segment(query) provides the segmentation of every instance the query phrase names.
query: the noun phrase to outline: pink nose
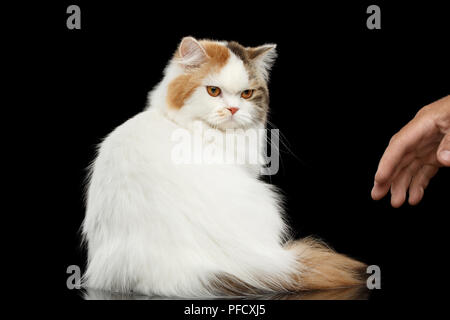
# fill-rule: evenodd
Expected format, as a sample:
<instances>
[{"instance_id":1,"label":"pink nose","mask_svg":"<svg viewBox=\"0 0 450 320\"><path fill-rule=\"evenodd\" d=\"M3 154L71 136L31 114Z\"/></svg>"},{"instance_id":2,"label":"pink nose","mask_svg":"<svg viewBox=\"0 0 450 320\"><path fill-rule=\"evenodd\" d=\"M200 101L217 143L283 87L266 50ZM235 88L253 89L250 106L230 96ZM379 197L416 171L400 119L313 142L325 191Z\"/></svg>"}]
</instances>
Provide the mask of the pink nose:
<instances>
[{"instance_id":1,"label":"pink nose","mask_svg":"<svg viewBox=\"0 0 450 320\"><path fill-rule=\"evenodd\" d=\"M240 108L232 107L228 107L227 109L230 111L232 115L236 113L239 109Z\"/></svg>"}]
</instances>

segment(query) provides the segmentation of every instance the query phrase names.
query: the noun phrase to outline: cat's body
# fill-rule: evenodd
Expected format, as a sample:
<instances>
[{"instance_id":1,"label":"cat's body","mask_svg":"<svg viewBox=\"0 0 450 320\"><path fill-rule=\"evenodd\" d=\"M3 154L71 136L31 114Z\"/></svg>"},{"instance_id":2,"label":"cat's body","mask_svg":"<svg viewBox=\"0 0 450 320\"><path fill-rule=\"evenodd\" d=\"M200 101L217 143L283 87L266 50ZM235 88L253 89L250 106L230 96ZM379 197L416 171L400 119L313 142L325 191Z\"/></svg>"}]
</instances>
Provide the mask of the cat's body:
<instances>
[{"instance_id":1,"label":"cat's body","mask_svg":"<svg viewBox=\"0 0 450 320\"><path fill-rule=\"evenodd\" d=\"M166 70L164 79L151 94L149 108L118 127L102 143L92 169L87 197L87 209L82 231L88 244L89 262L85 278L88 287L117 291L133 291L150 295L181 296L199 296L272 292L354 285L360 283L355 272L362 268L363 264L337 254L310 240L285 243L290 237L283 219L280 196L272 186L258 179L258 167L253 164L201 164L195 163L181 164L174 162L173 153L175 143L173 133L180 129L186 130L204 146L214 142L203 140L196 128L204 127L223 137L227 134L225 129L256 129L265 127L268 103L267 75L274 47L268 46L256 48L254 54L242 55L245 49L234 43L198 42L191 38L185 38ZM221 89L218 96L211 85ZM250 97L245 92L248 88L252 89ZM244 152L238 148L232 152ZM234 105L238 111L228 107Z\"/></svg>"}]
</instances>

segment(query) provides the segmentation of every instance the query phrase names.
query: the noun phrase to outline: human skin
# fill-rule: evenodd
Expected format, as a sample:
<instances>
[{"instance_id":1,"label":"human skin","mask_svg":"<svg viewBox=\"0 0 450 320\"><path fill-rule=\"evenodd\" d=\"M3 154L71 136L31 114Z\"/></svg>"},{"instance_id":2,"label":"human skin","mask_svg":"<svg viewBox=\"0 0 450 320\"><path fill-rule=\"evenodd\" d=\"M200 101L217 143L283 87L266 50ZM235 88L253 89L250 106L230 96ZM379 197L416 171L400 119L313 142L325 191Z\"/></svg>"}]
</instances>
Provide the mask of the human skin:
<instances>
[{"instance_id":1,"label":"human skin","mask_svg":"<svg viewBox=\"0 0 450 320\"><path fill-rule=\"evenodd\" d=\"M398 208L405 202L407 191L409 195L408 200L410 205L417 205L422 199L426 188L430 180L438 171L440 167L450 167L450 95L422 108L411 121L392 137L379 163L371 195L374 200L380 200L391 190L391 206Z\"/></svg>"}]
</instances>

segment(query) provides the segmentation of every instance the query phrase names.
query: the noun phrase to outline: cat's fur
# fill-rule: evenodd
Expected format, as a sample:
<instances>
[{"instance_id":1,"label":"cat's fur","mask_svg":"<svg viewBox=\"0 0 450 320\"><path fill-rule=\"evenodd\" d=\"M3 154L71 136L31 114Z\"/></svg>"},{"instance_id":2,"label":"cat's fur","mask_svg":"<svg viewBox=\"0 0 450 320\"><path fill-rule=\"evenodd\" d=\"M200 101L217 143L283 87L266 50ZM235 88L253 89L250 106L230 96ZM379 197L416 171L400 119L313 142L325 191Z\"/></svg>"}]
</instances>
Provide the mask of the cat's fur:
<instances>
[{"instance_id":1,"label":"cat's fur","mask_svg":"<svg viewBox=\"0 0 450 320\"><path fill-rule=\"evenodd\" d=\"M362 284L359 276L364 269L364 264L336 253L313 239L292 240L284 221L280 195L272 186L258 179L258 166L246 164L175 164L171 156L174 143L170 138L175 129L184 128L195 134L194 126L199 125L216 130L219 135L225 135L228 128L265 128L268 109L268 73L275 57L275 45L266 45L255 48L246 48L234 42L199 41L187 36L181 43L165 70L164 78L149 95L149 107L117 128L102 142L96 159L92 166L87 195L87 209L82 232L88 245L88 266L84 277L86 287L124 292L131 291L149 295L184 296L239 295L351 286ZM215 86L223 89L220 97L211 97L204 86ZM239 95L245 89L255 89L253 96L247 100ZM233 115L226 109L232 105L240 110Z\"/></svg>"}]
</instances>

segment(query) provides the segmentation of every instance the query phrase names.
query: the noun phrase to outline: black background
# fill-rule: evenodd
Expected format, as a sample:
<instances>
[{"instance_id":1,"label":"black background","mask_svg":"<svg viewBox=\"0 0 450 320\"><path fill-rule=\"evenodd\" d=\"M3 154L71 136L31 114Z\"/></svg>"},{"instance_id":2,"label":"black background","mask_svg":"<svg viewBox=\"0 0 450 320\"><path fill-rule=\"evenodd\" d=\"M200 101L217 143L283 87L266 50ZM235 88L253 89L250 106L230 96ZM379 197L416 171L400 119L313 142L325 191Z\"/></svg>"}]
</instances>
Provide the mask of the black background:
<instances>
[{"instance_id":1,"label":"black background","mask_svg":"<svg viewBox=\"0 0 450 320\"><path fill-rule=\"evenodd\" d=\"M114 2L61 1L22 10L22 20L35 16L26 38L14 38L15 42L25 44L27 48L20 52L31 72L23 81L36 89L36 100L25 105L34 140L29 145L31 165L27 169L35 177L26 183L31 198L18 205L33 205L34 211L26 216L27 222L40 236L33 241L29 256L37 259L46 271L41 276L52 289L50 299L80 299L80 293L66 289L66 266L77 264L84 269L85 253L80 246L79 228L84 215L83 192L86 168L94 158L95 145L117 126L144 108L148 91L161 79L162 71L183 36L237 41L247 46L276 42L279 56L271 74L271 122L279 128L289 149L283 146L280 172L270 179L286 194L288 216L298 236L316 235L324 239L338 251L381 267L383 288L371 294L371 300L398 300L405 297L426 298L440 281L439 274L445 271L441 256L446 249L444 218L448 213L449 169L441 169L426 191L424 200L416 207L405 205L398 209L391 208L388 198L375 203L369 196L378 162L391 136L410 120L421 107L450 93L448 40L450 33L448 14L444 7L424 2L413 4L407 2L394 4L381 2L294 4L279 1L265 4L258 2L223 2L143 4L139 2ZM382 30L366 29L366 7L371 4L380 4ZM68 30L66 9L72 3L81 7L81 30ZM35 91L23 91L23 96L32 97Z\"/></svg>"}]
</instances>

